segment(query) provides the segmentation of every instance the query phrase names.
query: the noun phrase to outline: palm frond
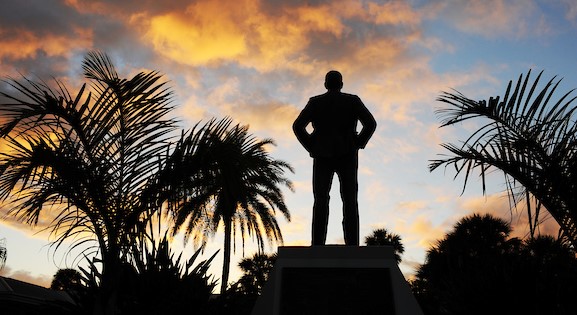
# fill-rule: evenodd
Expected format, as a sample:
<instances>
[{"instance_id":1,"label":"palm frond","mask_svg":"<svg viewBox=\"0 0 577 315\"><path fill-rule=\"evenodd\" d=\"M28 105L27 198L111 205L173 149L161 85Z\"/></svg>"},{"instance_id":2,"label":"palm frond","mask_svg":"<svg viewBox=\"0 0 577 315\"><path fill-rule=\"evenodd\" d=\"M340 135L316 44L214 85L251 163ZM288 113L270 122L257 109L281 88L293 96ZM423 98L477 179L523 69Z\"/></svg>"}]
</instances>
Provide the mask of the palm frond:
<instances>
[{"instance_id":1,"label":"palm frond","mask_svg":"<svg viewBox=\"0 0 577 315\"><path fill-rule=\"evenodd\" d=\"M442 93L438 100L448 106L437 111L441 118L441 127L450 126L471 119L484 120L484 124L471 134L461 145L447 144L440 145L450 154L431 161L428 168L432 171L442 166L453 166L457 176L464 175L463 191L466 187L469 177L475 171L479 171L483 182L483 192L485 192L485 180L487 173L491 168L499 170L514 179L514 183L538 199L552 215L572 240L573 244L577 244L577 230L574 223L577 218L577 200L575 192L577 181L572 168L575 164L576 140L575 107L573 103L577 97L572 95L573 90L561 95L555 102L553 99L561 81L554 77L539 88L542 71L531 83L529 70L526 76L520 75L515 85L510 80L501 102L499 97L491 97L488 101L474 101L457 92L453 93ZM538 216L532 219L537 223Z\"/></svg>"}]
</instances>

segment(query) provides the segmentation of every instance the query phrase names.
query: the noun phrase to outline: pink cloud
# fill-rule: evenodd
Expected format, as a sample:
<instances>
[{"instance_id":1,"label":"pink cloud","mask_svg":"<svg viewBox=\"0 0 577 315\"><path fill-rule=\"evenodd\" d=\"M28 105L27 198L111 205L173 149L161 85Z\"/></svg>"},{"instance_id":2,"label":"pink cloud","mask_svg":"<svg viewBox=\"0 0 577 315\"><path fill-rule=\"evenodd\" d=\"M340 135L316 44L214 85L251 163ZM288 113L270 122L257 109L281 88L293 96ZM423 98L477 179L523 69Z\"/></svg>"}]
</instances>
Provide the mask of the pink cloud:
<instances>
[{"instance_id":1,"label":"pink cloud","mask_svg":"<svg viewBox=\"0 0 577 315\"><path fill-rule=\"evenodd\" d=\"M47 288L49 288L52 281L52 276L45 275L39 274L41 275L33 275L31 272L23 270L15 270L8 265L7 265L2 269L0 269L0 275L4 277L11 278L25 282L30 283Z\"/></svg>"}]
</instances>

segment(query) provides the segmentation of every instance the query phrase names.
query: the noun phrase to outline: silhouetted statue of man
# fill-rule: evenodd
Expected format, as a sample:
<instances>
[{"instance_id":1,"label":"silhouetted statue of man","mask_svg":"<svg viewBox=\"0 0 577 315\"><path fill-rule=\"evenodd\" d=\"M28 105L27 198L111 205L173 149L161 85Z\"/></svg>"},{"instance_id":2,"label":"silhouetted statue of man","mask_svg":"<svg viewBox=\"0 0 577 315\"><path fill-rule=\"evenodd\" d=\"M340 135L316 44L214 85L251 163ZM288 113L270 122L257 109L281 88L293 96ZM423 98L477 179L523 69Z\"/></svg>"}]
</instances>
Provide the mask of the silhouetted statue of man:
<instances>
[{"instance_id":1,"label":"silhouetted statue of man","mask_svg":"<svg viewBox=\"0 0 577 315\"><path fill-rule=\"evenodd\" d=\"M328 91L324 94L312 97L293 124L293 130L298 140L313 158L313 189L314 199L312 225L312 245L325 245L329 213L329 194L335 172L340 180L340 192L343 205L343 223L344 237L346 245L359 246L359 220L357 196L358 192L357 172L358 168L358 150L364 148L376 129L376 121L358 96L340 92L343 85L342 74L334 70L328 72L325 77L325 86ZM313 132L309 134L305 128L312 123ZM359 121L362 126L361 132L357 134L357 125Z\"/></svg>"}]
</instances>

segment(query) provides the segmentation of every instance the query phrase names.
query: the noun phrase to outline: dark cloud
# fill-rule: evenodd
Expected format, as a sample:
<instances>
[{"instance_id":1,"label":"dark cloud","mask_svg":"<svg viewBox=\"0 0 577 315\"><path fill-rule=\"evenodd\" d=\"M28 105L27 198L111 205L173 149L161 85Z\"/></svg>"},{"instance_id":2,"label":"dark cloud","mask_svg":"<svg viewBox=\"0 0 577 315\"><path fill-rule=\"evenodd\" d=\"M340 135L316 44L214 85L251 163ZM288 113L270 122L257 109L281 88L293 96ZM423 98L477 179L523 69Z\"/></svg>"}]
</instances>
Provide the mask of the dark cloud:
<instances>
[{"instance_id":1,"label":"dark cloud","mask_svg":"<svg viewBox=\"0 0 577 315\"><path fill-rule=\"evenodd\" d=\"M125 0L121 1L113 0L101 0L97 1L91 0L69 0L70 6L81 12L87 12L95 14L106 15L123 16L128 17L134 14L143 13L154 15L177 11L183 11L190 5L198 2L202 2L202 0L174 0L168 1L146 0Z\"/></svg>"},{"instance_id":2,"label":"dark cloud","mask_svg":"<svg viewBox=\"0 0 577 315\"><path fill-rule=\"evenodd\" d=\"M18 1L4 1L2 4L2 10L0 10L0 29L5 30L13 30L24 29L31 30L38 33L45 33L54 32L66 34L71 32L72 27L71 23L78 24L82 24L83 20L79 14L74 10L58 0L20 0Z\"/></svg>"}]
</instances>

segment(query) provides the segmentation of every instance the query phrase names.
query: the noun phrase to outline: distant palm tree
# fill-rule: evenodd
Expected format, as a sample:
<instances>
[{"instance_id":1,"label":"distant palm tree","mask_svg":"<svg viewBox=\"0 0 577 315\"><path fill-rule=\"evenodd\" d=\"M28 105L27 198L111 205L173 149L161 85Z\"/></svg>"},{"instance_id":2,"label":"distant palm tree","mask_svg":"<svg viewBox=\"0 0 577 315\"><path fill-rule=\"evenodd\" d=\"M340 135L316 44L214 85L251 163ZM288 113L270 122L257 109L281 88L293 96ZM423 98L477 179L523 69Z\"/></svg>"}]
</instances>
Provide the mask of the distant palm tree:
<instances>
[{"instance_id":1,"label":"distant palm tree","mask_svg":"<svg viewBox=\"0 0 577 315\"><path fill-rule=\"evenodd\" d=\"M264 249L264 238L282 243L282 235L276 219L276 208L290 221L290 214L284 202L281 184L292 190L292 183L283 175L286 170L292 171L291 166L285 162L271 158L265 148L268 144L275 144L271 139L258 140L248 133L248 126L232 125L231 119L226 119L213 123L210 128L213 132L202 140L192 141L197 144L194 149L179 144L179 150L189 152L188 160L197 162L192 167L202 166L198 175L190 178L190 193L180 199L172 197L174 211L175 233L185 225L186 237L193 236L194 242L204 242L206 238L214 235L220 223L224 225L224 258L221 282L221 294L227 289L230 265L231 247L238 228L243 246L247 235L255 238L260 249ZM174 178L179 174L171 174L164 177ZM175 165L179 165L183 161L174 161Z\"/></svg>"},{"instance_id":2,"label":"distant palm tree","mask_svg":"<svg viewBox=\"0 0 577 315\"><path fill-rule=\"evenodd\" d=\"M368 246L392 246L394 251L394 255L397 263L400 263L402 260L401 256L404 252L404 245L402 244L402 240L400 236L394 233L390 233L384 228L380 228L373 231L371 235L365 237L365 244Z\"/></svg>"},{"instance_id":3,"label":"distant palm tree","mask_svg":"<svg viewBox=\"0 0 577 315\"><path fill-rule=\"evenodd\" d=\"M243 276L239 280L240 289L244 294L253 295L260 295L269 278L277 258L276 254L255 253L252 257L243 258L238 265L243 272Z\"/></svg>"},{"instance_id":4,"label":"distant palm tree","mask_svg":"<svg viewBox=\"0 0 577 315\"><path fill-rule=\"evenodd\" d=\"M562 237L571 243L573 247L577 247L577 128L576 107L572 105L576 97L570 91L554 99L554 95L560 82L553 78L547 82L541 90L537 89L542 73L530 84L530 70L524 79L522 74L513 89L511 80L502 99L491 97L488 101L474 101L457 92L442 94L438 100L450 106L437 111L443 118L441 127L453 125L473 118L485 121L483 125L469 136L460 145L448 144L441 145L450 153L447 157L431 161L430 170L432 171L442 166L455 168L457 175L463 174L465 178L463 190L474 170L479 170L483 183L483 194L485 190L485 177L493 168L504 172L507 187L514 203L526 202L531 235L534 235L538 224L541 206L547 210L561 227ZM538 206L532 208L533 200Z\"/></svg>"},{"instance_id":5,"label":"distant palm tree","mask_svg":"<svg viewBox=\"0 0 577 315\"><path fill-rule=\"evenodd\" d=\"M57 271L53 277L50 287L50 289L55 290L63 291L74 290L78 290L78 288L83 286L82 281L82 276L80 272L75 269L69 268L64 268Z\"/></svg>"}]
</instances>

